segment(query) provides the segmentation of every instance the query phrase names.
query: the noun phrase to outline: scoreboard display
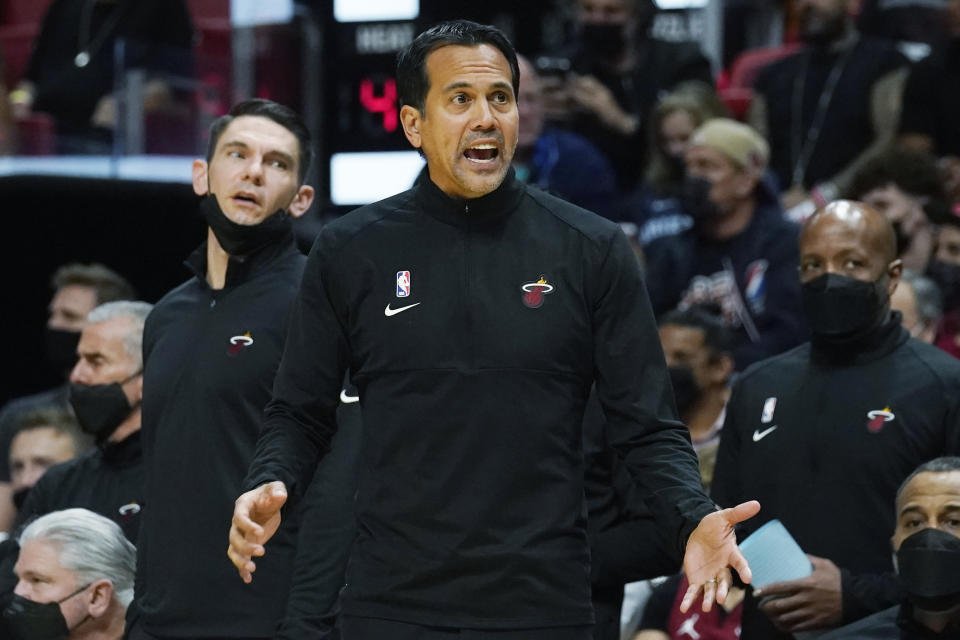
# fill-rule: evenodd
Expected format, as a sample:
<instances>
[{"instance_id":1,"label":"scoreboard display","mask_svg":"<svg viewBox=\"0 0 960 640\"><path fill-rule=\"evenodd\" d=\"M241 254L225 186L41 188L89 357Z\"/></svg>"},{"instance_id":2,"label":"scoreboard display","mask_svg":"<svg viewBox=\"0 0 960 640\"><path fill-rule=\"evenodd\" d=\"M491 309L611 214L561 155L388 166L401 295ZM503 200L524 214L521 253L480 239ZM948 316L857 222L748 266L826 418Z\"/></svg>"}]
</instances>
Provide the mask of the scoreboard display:
<instances>
[{"instance_id":1,"label":"scoreboard display","mask_svg":"<svg viewBox=\"0 0 960 640\"><path fill-rule=\"evenodd\" d=\"M324 58L322 148L326 160L321 179L326 181L332 205L348 207L375 201L409 188L422 168L423 161L404 136L399 118L398 94L394 74L397 53L408 45L417 33L418 4L391 0L378 14L368 6L356 16L348 6L366 5L370 3L343 2L341 12L335 2L325 27ZM404 19L376 19L397 16Z\"/></svg>"}]
</instances>

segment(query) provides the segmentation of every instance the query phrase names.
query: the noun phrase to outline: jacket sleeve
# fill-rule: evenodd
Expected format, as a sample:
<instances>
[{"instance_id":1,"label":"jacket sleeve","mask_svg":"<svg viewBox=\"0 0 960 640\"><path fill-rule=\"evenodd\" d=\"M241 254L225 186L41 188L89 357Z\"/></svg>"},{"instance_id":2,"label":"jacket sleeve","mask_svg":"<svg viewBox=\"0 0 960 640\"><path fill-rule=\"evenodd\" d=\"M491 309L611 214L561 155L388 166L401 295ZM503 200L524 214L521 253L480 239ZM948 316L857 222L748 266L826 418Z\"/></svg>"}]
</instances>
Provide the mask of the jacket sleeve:
<instances>
[{"instance_id":1,"label":"jacket sleeve","mask_svg":"<svg viewBox=\"0 0 960 640\"><path fill-rule=\"evenodd\" d=\"M842 615L842 623L847 624L900 603L906 596L895 574L891 573L879 574L855 574L846 569L841 569Z\"/></svg>"},{"instance_id":2,"label":"jacket sleeve","mask_svg":"<svg viewBox=\"0 0 960 640\"><path fill-rule=\"evenodd\" d=\"M361 439L361 421L359 404L341 404L336 416L340 428L334 439L330 453L322 461L306 493L290 591L285 616L275 640L298 640L304 638L322 638L331 633L339 608L339 594L346 581L346 567L355 533L354 505L357 483L357 469Z\"/></svg>"},{"instance_id":3,"label":"jacket sleeve","mask_svg":"<svg viewBox=\"0 0 960 640\"><path fill-rule=\"evenodd\" d=\"M668 530L677 549L682 555L688 536L703 517L716 508L702 490L697 460L690 443L688 430L677 418L658 334L637 260L624 234L617 229L600 264L593 300L594 350L594 373L598 396L606 418L607 441L619 455L635 482L642 486L650 497L648 503L655 518Z\"/></svg>"},{"instance_id":4,"label":"jacket sleeve","mask_svg":"<svg viewBox=\"0 0 960 640\"><path fill-rule=\"evenodd\" d=\"M309 255L299 293L292 308L284 351L274 383L273 397L265 410L264 422L253 460L243 485L244 492L274 480L283 481L289 493L296 487L307 487L318 458L328 450L336 428L335 416L348 359L348 347L344 328L331 300L331 281L336 280L329 271L325 234L321 233Z\"/></svg>"},{"instance_id":5,"label":"jacket sleeve","mask_svg":"<svg viewBox=\"0 0 960 640\"><path fill-rule=\"evenodd\" d=\"M724 424L721 434L711 488L711 497L720 506L726 508L736 505L743 501L743 492L739 484L739 455L741 446L739 425L737 425L739 393L739 385L735 384L728 402Z\"/></svg>"}]
</instances>

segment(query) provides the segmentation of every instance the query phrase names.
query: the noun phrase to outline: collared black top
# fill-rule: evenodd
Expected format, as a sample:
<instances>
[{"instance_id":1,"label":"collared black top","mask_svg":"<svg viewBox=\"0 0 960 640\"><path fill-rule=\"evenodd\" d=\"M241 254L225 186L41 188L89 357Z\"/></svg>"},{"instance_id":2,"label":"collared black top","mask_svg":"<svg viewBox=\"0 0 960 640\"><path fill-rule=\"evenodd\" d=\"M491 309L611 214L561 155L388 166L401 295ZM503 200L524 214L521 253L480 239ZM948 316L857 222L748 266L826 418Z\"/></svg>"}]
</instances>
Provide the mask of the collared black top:
<instances>
[{"instance_id":1,"label":"collared black top","mask_svg":"<svg viewBox=\"0 0 960 640\"><path fill-rule=\"evenodd\" d=\"M617 225L516 181L511 174L499 188L484 197L465 201L448 198L429 180L421 180L412 190L351 213L325 227L311 251L255 462L244 484L248 488L276 478L290 485L302 485L331 440L343 373L348 367L361 397L364 431L357 504L358 533L348 571L343 610L347 614L462 628L517 628L590 624L590 561L584 519L581 420L593 380L607 418L607 440L657 498L656 516L680 549L692 529L713 506L700 489L699 473L685 427L675 419L662 353L637 261Z\"/></svg>"},{"instance_id":2,"label":"collared black top","mask_svg":"<svg viewBox=\"0 0 960 640\"><path fill-rule=\"evenodd\" d=\"M762 512L742 526L746 535L773 518L780 519L806 553L830 559L843 570L843 603L845 622L892 605L899 596L870 575L893 571L889 539L896 525L894 502L899 485L917 466L936 457L960 453L960 362L942 351L911 337L900 325L900 315L895 311L886 323L858 341L844 346L804 345L750 367L735 383L727 410L711 492L720 506L731 506L749 497L760 501ZM765 618L748 604L744 614L743 639L776 637L774 631Z\"/></svg>"},{"instance_id":3,"label":"collared black top","mask_svg":"<svg viewBox=\"0 0 960 640\"><path fill-rule=\"evenodd\" d=\"M290 509L266 556L257 560L256 578L250 586L243 583L224 554L235 499L241 493L241 481L252 457L264 407L268 401L285 336L288 312L302 275L305 257L296 250L292 233L281 241L264 247L243 258L230 257L224 289L212 290L206 280L206 245L202 245L187 262L196 275L163 297L149 316L143 333L144 385L142 413L146 503L139 542L135 611L146 632L163 637L269 637L283 613L297 533L297 511Z\"/></svg>"},{"instance_id":4,"label":"collared black top","mask_svg":"<svg viewBox=\"0 0 960 640\"><path fill-rule=\"evenodd\" d=\"M58 510L77 507L85 508L111 519L120 525L129 541L137 543L141 513L144 507L143 488L143 462L141 436L139 430L119 442L107 442L76 458L50 468L32 488L22 510L18 515L18 523L24 523L33 518Z\"/></svg>"},{"instance_id":5,"label":"collared black top","mask_svg":"<svg viewBox=\"0 0 960 640\"><path fill-rule=\"evenodd\" d=\"M933 631L919 624L913 619L911 605L906 603L899 606L895 606L818 637L822 640L943 640L954 639L960 636L960 625L955 624L939 633Z\"/></svg>"}]
</instances>

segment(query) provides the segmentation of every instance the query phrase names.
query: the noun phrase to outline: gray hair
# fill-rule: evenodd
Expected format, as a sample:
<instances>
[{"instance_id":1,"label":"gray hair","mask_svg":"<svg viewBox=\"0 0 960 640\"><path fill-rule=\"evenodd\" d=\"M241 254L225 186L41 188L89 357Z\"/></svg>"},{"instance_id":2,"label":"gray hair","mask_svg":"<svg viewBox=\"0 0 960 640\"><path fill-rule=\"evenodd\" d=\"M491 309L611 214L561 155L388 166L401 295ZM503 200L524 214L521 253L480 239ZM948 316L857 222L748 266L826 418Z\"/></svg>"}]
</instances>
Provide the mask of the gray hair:
<instances>
[{"instance_id":1,"label":"gray hair","mask_svg":"<svg viewBox=\"0 0 960 640\"><path fill-rule=\"evenodd\" d=\"M58 549L60 565L75 574L79 585L89 584L104 578L112 583L115 600L126 609L134 596L134 578L136 562L136 548L126 538L117 523L86 509L73 508L52 512L38 518L27 525L20 535L18 541L21 548L28 542L32 541L48 543Z\"/></svg>"},{"instance_id":2,"label":"gray hair","mask_svg":"<svg viewBox=\"0 0 960 640\"><path fill-rule=\"evenodd\" d=\"M914 294L915 304L920 321L927 326L935 326L942 316L943 312L941 292L937 284L932 280L912 270L904 269L900 279L911 287Z\"/></svg>"},{"instance_id":3,"label":"gray hair","mask_svg":"<svg viewBox=\"0 0 960 640\"><path fill-rule=\"evenodd\" d=\"M154 305L140 301L116 301L103 304L93 309L88 315L87 320L89 324L100 323L118 317L129 317L133 325L132 329L125 338L124 343L126 351L136 360L138 368L142 368L142 337L145 322Z\"/></svg>"}]
</instances>

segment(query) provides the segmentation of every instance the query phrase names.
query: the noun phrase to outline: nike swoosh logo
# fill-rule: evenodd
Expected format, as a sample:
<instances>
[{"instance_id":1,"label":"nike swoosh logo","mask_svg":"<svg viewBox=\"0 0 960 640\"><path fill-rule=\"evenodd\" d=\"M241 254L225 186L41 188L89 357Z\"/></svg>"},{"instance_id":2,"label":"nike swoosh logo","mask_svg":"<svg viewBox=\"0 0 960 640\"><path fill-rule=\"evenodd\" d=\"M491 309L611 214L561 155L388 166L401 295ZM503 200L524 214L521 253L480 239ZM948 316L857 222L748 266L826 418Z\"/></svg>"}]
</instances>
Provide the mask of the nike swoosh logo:
<instances>
[{"instance_id":1,"label":"nike swoosh logo","mask_svg":"<svg viewBox=\"0 0 960 640\"><path fill-rule=\"evenodd\" d=\"M752 437L754 442L758 442L764 438L779 427L775 425L763 431L755 430Z\"/></svg>"},{"instance_id":2,"label":"nike swoosh logo","mask_svg":"<svg viewBox=\"0 0 960 640\"><path fill-rule=\"evenodd\" d=\"M398 308L392 309L389 303L385 308L384 313L386 317L390 317L394 315L398 314L408 309L412 308L422 303L418 302L413 304Z\"/></svg>"},{"instance_id":3,"label":"nike swoosh logo","mask_svg":"<svg viewBox=\"0 0 960 640\"><path fill-rule=\"evenodd\" d=\"M340 396L341 402L346 404L355 403L359 401L359 396L351 396L346 393L346 390L342 390Z\"/></svg>"}]
</instances>

